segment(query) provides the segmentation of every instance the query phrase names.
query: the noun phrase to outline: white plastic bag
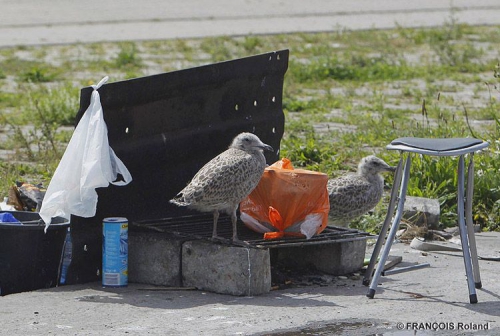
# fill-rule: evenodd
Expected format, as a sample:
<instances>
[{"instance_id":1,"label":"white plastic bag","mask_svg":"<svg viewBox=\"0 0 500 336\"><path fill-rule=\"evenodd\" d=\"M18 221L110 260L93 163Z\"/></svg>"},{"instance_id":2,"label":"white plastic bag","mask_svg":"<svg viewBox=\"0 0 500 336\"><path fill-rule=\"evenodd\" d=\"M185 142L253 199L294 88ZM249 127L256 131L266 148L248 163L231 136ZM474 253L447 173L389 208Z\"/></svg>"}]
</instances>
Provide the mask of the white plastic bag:
<instances>
[{"instance_id":1,"label":"white plastic bag","mask_svg":"<svg viewBox=\"0 0 500 336\"><path fill-rule=\"evenodd\" d=\"M304 220L296 222L292 225L286 228L283 232L292 233L296 233L300 232L308 239L312 238L317 232L320 228L322 224L323 218L323 214L319 213L313 213L307 215ZM270 223L262 222L254 218L245 212L240 212L240 218L244 224L255 232L262 233L274 232L275 228Z\"/></svg>"},{"instance_id":2,"label":"white plastic bag","mask_svg":"<svg viewBox=\"0 0 500 336\"><path fill-rule=\"evenodd\" d=\"M47 189L40 211L40 216L44 221L47 229L53 217L59 216L69 220L71 214L83 217L93 217L96 212L97 200L98 196L95 188L106 187L111 183L117 185L126 185L133 179L123 163L115 154L109 145L106 126L103 116L103 111L98 90L108 79L107 75L96 85L92 85L93 89L90 104L77 126ZM123 181L114 182L117 178L118 173L122 175Z\"/></svg>"}]
</instances>

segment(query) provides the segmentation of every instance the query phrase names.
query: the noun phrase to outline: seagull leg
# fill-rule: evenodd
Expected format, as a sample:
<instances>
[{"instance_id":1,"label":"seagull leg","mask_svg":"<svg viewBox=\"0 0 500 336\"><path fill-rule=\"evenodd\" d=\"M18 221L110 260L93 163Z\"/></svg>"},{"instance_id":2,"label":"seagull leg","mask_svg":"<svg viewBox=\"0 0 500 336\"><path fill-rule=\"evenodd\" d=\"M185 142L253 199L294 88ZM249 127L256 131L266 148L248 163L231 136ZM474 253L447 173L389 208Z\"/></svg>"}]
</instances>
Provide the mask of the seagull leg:
<instances>
[{"instance_id":1,"label":"seagull leg","mask_svg":"<svg viewBox=\"0 0 500 336\"><path fill-rule=\"evenodd\" d=\"M231 215L231 219L233 228L233 233L232 242L235 246L236 245L244 247L249 247L250 245L248 242L238 239L237 232L237 214L236 216L237 207L232 211Z\"/></svg>"},{"instance_id":2,"label":"seagull leg","mask_svg":"<svg viewBox=\"0 0 500 336\"><path fill-rule=\"evenodd\" d=\"M216 239L218 238L217 231L217 224L219 216L219 214L218 210L214 210L213 213L213 219L214 221L213 226L213 230L212 239Z\"/></svg>"},{"instance_id":3,"label":"seagull leg","mask_svg":"<svg viewBox=\"0 0 500 336\"><path fill-rule=\"evenodd\" d=\"M238 242L240 241L237 236L237 214L236 216L237 207L235 207L232 212L231 215L232 226L233 230L233 234L232 238L233 242Z\"/></svg>"}]
</instances>

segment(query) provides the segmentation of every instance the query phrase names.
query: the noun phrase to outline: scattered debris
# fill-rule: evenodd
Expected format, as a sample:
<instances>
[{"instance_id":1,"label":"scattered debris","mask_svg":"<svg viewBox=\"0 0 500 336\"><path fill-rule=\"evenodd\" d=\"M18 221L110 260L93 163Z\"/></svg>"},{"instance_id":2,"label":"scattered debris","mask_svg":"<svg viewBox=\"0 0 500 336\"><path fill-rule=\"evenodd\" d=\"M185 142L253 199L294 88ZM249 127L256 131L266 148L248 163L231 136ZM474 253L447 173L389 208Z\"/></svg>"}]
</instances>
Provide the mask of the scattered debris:
<instances>
[{"instance_id":1,"label":"scattered debris","mask_svg":"<svg viewBox=\"0 0 500 336\"><path fill-rule=\"evenodd\" d=\"M493 261L500 261L500 256L478 256L479 261L480 260Z\"/></svg>"},{"instance_id":2,"label":"scattered debris","mask_svg":"<svg viewBox=\"0 0 500 336\"><path fill-rule=\"evenodd\" d=\"M393 256L389 255L387 259L386 263L384 267L384 271L386 271L392 268L396 265L402 262L402 256Z\"/></svg>"},{"instance_id":3,"label":"scattered debris","mask_svg":"<svg viewBox=\"0 0 500 336\"><path fill-rule=\"evenodd\" d=\"M423 237L427 236L428 230L426 226L418 226L407 221L401 221L401 226L404 226L405 228L398 231L396 235L396 236L399 241L406 242L410 242L413 238L418 237Z\"/></svg>"},{"instance_id":4,"label":"scattered debris","mask_svg":"<svg viewBox=\"0 0 500 336\"><path fill-rule=\"evenodd\" d=\"M7 205L11 205L18 211L30 211L32 212L37 211L40 209L46 190L41 183L34 185L29 183L17 181L15 186L9 188Z\"/></svg>"},{"instance_id":5,"label":"scattered debris","mask_svg":"<svg viewBox=\"0 0 500 336\"><path fill-rule=\"evenodd\" d=\"M431 266L430 265L429 263L424 263L420 264L417 264L404 267L397 268L389 270L384 271L382 272L382 276L388 276L388 275L401 273L418 269L419 269Z\"/></svg>"},{"instance_id":6,"label":"scattered debris","mask_svg":"<svg viewBox=\"0 0 500 336\"><path fill-rule=\"evenodd\" d=\"M428 232L433 235L435 241L436 240L441 240L443 241L451 239L453 236L454 235L445 231L433 230L429 230Z\"/></svg>"},{"instance_id":7,"label":"scattered debris","mask_svg":"<svg viewBox=\"0 0 500 336\"><path fill-rule=\"evenodd\" d=\"M412 292L403 291L402 293L408 294L411 297L417 299L424 298L425 296L421 294Z\"/></svg>"},{"instance_id":8,"label":"scattered debris","mask_svg":"<svg viewBox=\"0 0 500 336\"><path fill-rule=\"evenodd\" d=\"M304 269L291 269L278 265L271 267L271 275L272 281L271 290L276 290L300 287L315 286L328 286L340 280L351 280L355 281L360 279L360 273L354 273L346 275L342 275L338 276L319 271L312 266Z\"/></svg>"},{"instance_id":9,"label":"scattered debris","mask_svg":"<svg viewBox=\"0 0 500 336\"><path fill-rule=\"evenodd\" d=\"M410 246L411 248L422 251L462 251L462 249L457 247L449 246L441 244L431 243L427 242L420 238L414 238L411 243Z\"/></svg>"},{"instance_id":10,"label":"scattered debris","mask_svg":"<svg viewBox=\"0 0 500 336\"><path fill-rule=\"evenodd\" d=\"M404 206L403 218L412 223L413 225L435 229L439 226L440 210L440 205L438 199L434 199L419 197L407 196Z\"/></svg>"},{"instance_id":11,"label":"scattered debris","mask_svg":"<svg viewBox=\"0 0 500 336\"><path fill-rule=\"evenodd\" d=\"M195 287L162 287L157 286L153 287L149 287L139 288L136 290L145 291L184 291L197 290L197 288Z\"/></svg>"}]
</instances>

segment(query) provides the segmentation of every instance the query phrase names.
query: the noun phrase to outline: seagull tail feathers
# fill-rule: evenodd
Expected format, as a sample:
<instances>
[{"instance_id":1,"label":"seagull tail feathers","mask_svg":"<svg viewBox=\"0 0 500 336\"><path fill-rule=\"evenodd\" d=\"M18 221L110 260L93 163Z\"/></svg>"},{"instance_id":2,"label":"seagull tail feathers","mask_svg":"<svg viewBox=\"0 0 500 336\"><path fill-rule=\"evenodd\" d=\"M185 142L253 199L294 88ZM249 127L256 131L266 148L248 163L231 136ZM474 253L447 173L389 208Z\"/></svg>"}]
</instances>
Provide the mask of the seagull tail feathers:
<instances>
[{"instance_id":1,"label":"seagull tail feathers","mask_svg":"<svg viewBox=\"0 0 500 336\"><path fill-rule=\"evenodd\" d=\"M191 204L189 203L187 203L184 198L184 195L181 193L180 193L175 196L177 197L175 197L169 201L169 202L178 206L187 206Z\"/></svg>"}]
</instances>

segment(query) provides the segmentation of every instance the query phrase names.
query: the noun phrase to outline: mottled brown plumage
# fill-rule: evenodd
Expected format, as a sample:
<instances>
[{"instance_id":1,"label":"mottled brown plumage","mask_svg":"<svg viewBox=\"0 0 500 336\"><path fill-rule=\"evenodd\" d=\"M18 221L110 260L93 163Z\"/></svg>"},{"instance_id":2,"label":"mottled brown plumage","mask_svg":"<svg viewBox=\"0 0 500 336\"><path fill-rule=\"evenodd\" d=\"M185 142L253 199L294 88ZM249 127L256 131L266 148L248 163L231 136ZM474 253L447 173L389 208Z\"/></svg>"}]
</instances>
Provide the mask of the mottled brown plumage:
<instances>
[{"instance_id":1,"label":"mottled brown plumage","mask_svg":"<svg viewBox=\"0 0 500 336\"><path fill-rule=\"evenodd\" d=\"M236 219L236 211L239 204L256 187L262 176L266 163L263 150L272 150L271 146L265 144L255 135L251 133L240 133L233 141L228 149L211 160L201 168L186 187L170 202L179 206L185 206L203 212L213 212L214 219L213 238L217 238L217 223L220 211L225 212L231 216L233 228L233 241L237 241Z\"/></svg>"},{"instance_id":2,"label":"mottled brown plumage","mask_svg":"<svg viewBox=\"0 0 500 336\"><path fill-rule=\"evenodd\" d=\"M350 173L328 181L327 186L329 195L330 205L329 219L331 224L339 226L348 226L350 221L364 214L375 207L379 202L383 194L384 180L380 173L388 171L393 172L396 168L390 166L382 160L373 155L364 158L359 162L357 173Z\"/></svg>"}]
</instances>

